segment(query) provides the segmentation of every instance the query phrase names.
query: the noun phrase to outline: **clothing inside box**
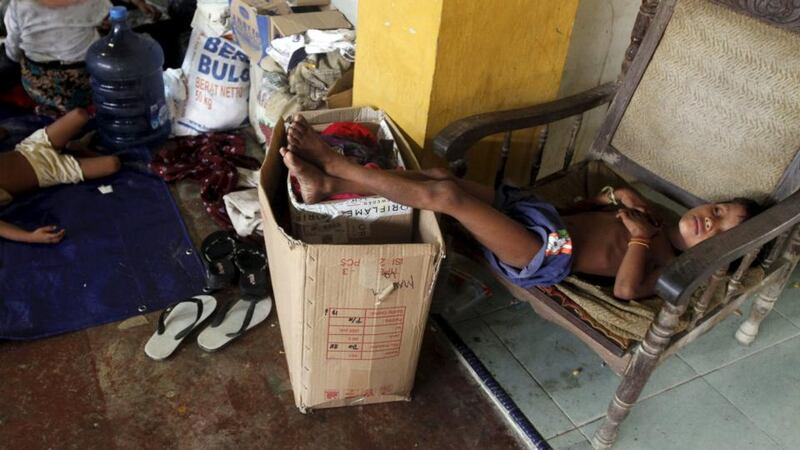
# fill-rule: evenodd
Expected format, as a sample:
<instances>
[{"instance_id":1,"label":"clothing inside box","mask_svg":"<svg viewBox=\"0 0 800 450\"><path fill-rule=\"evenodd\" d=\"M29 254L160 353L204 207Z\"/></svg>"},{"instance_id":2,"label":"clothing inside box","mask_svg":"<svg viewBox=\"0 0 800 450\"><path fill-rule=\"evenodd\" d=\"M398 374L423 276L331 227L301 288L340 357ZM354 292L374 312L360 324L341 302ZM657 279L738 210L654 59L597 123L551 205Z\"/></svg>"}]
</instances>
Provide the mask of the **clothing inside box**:
<instances>
[{"instance_id":1,"label":"clothing inside box","mask_svg":"<svg viewBox=\"0 0 800 450\"><path fill-rule=\"evenodd\" d=\"M289 207L290 201L288 191L279 187L271 199L277 222L282 229L295 239L304 240L292 231L291 215L289 213ZM397 163L399 167L405 168L406 165L402 158L401 151L395 148L395 141L388 139L382 139L381 126L377 123L360 121L362 122L352 122L363 126L368 129L378 139L378 144L382 151L389 151L389 149L396 151ZM412 228L413 232L411 240L405 239L397 239L387 243L422 243L424 242L419 233L419 214L415 210L413 216ZM326 129L332 123L312 124L315 131L320 132ZM281 171L278 180L285 180L288 176L288 169L281 163ZM273 136L281 138L283 147L287 144L285 134ZM336 202L336 199L331 201L324 201L320 203Z\"/></svg>"},{"instance_id":2,"label":"clothing inside box","mask_svg":"<svg viewBox=\"0 0 800 450\"><path fill-rule=\"evenodd\" d=\"M414 214L413 209L380 196L353 192L333 192L328 198L312 203L306 203L300 193L300 183L293 177L286 181L288 191L291 232L293 237L309 244L400 244L413 242ZM328 145L354 163L372 170L393 170L407 168L403 160L411 157L400 153L403 142L398 142L384 115L378 114L368 118L349 117L331 121L329 117L312 117L307 119Z\"/></svg>"},{"instance_id":3,"label":"clothing inside box","mask_svg":"<svg viewBox=\"0 0 800 450\"><path fill-rule=\"evenodd\" d=\"M268 192L268 197L274 213L276 222L285 233L293 238L301 240L291 232L292 228L289 211L289 197L287 189L285 189L285 183L278 182L278 188L273 192ZM419 213L416 209L414 212L412 229L413 233L410 243L422 243L426 242L420 235ZM288 170L281 162L279 174L277 180L285 180L288 176Z\"/></svg>"},{"instance_id":4,"label":"clothing inside box","mask_svg":"<svg viewBox=\"0 0 800 450\"><path fill-rule=\"evenodd\" d=\"M352 121L352 123L362 126L368 129L376 139L381 152L390 152L395 151L396 141L390 137L392 136L386 137L379 123L362 121ZM312 124L312 129L318 133L322 133L326 129L335 122L327 122L329 123ZM401 152L397 148L397 155L399 163L396 167L407 167L403 161ZM285 139L282 145L286 145Z\"/></svg>"}]
</instances>

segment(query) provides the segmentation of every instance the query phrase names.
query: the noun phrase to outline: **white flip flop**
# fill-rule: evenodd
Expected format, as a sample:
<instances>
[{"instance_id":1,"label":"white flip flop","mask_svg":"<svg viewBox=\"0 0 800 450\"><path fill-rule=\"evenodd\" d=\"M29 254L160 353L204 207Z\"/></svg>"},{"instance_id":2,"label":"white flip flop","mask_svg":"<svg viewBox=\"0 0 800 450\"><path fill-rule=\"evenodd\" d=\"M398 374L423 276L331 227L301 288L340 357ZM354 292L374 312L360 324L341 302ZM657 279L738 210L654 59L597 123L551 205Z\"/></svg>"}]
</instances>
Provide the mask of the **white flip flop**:
<instances>
[{"instance_id":1,"label":"white flip flop","mask_svg":"<svg viewBox=\"0 0 800 450\"><path fill-rule=\"evenodd\" d=\"M263 321L269 316L273 303L272 298L268 296L260 298L246 296L233 303L227 310L220 310L212 323L198 334L197 343L204 350L210 352L218 350Z\"/></svg>"},{"instance_id":2,"label":"white flip flop","mask_svg":"<svg viewBox=\"0 0 800 450\"><path fill-rule=\"evenodd\" d=\"M216 308L217 302L214 297L207 295L199 295L179 301L165 309L159 317L157 330L147 342L144 349L147 356L155 360L162 360L170 356L186 336L210 316Z\"/></svg>"}]
</instances>

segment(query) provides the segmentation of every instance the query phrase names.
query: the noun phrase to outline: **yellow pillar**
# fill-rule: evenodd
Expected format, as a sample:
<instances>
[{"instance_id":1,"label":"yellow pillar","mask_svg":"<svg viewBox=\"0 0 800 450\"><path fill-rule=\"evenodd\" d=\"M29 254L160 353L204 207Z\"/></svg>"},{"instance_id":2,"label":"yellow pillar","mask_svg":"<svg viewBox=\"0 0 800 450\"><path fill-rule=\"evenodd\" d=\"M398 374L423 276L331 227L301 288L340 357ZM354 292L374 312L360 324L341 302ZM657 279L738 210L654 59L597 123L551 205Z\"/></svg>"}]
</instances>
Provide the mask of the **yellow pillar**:
<instances>
[{"instance_id":1,"label":"yellow pillar","mask_svg":"<svg viewBox=\"0 0 800 450\"><path fill-rule=\"evenodd\" d=\"M360 0L358 14L357 60L354 84L354 104L375 106L385 110L417 146L423 148L445 126L454 120L477 113L527 106L553 99L557 95L569 43L578 0L507 0L500 2L469 0ZM493 177L499 138L490 138L476 146L471 155L471 178L487 181ZM512 147L512 160L518 160L533 141L533 132L516 134ZM522 163L510 164L509 169L517 168L519 173L507 172L511 179L524 182L525 162L522 156ZM432 161L429 154L422 153L423 165L430 165Z\"/></svg>"}]
</instances>

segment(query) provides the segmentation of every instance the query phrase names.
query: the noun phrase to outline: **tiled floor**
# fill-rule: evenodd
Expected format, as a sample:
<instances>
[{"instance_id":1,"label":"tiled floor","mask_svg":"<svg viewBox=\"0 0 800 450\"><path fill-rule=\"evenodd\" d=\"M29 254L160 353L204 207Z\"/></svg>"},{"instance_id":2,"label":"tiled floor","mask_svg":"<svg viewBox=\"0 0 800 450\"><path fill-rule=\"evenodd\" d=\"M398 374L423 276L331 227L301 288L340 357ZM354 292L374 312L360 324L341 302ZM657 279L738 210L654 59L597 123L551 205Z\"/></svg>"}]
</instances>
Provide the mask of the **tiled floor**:
<instances>
[{"instance_id":1,"label":"tiled floor","mask_svg":"<svg viewBox=\"0 0 800 450\"><path fill-rule=\"evenodd\" d=\"M772 313L767 317L755 342L749 347L740 346L733 337L741 319L733 316L658 368L646 387L642 397L622 426L615 449L782 449L800 449L800 291L800 274L798 270ZM470 281L458 286L444 286L434 302L434 309L443 315L492 373L534 425L555 449L590 449L589 438L597 427L620 380L598 357L576 338L559 327L538 317L528 305L517 302L485 273L477 273L478 282ZM449 263L457 269L467 267L465 261L451 258ZM485 286L492 290L492 297L477 295ZM749 311L750 303L741 308L745 316Z\"/></svg>"}]
</instances>

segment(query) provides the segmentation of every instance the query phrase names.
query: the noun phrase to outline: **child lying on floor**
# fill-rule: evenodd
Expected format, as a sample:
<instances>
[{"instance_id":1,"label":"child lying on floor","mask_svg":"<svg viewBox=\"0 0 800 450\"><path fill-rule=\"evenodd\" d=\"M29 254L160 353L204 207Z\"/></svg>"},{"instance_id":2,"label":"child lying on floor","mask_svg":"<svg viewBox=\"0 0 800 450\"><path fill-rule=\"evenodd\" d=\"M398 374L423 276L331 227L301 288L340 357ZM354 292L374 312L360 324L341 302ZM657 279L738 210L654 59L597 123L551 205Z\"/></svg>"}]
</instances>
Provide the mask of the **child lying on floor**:
<instances>
[{"instance_id":1,"label":"child lying on floor","mask_svg":"<svg viewBox=\"0 0 800 450\"><path fill-rule=\"evenodd\" d=\"M485 254L491 265L513 283L525 288L556 285L572 272L610 277L615 277L614 295L624 301L652 296L660 272L679 253L707 239L730 229L757 213L757 204L751 200L738 198L730 201L698 206L685 213L676 224L663 228L654 217L648 204L634 191L627 189L610 189L588 202L591 206L600 207L619 202L622 207L615 211L596 210L560 216L554 207L513 189L503 188L496 194L491 188L466 180L458 179L441 169L417 171L390 171L370 170L352 162L332 150L299 114L288 128L288 147L280 149L285 164L300 183L302 197L306 203L316 203L333 194L347 192L381 196L408 206L446 214L456 219L483 245Z\"/></svg>"},{"instance_id":2,"label":"child lying on floor","mask_svg":"<svg viewBox=\"0 0 800 450\"><path fill-rule=\"evenodd\" d=\"M53 185L79 182L111 175L120 169L120 160L115 156L94 156L77 158L60 152L82 129L89 119L88 113L80 108L71 111L45 128L39 130L19 143L13 151L0 153L0 207L10 203L14 195ZM24 230L6 222L0 221L0 237L16 241L34 243L59 243L64 235L64 229L59 231L55 225L50 225L31 231ZM84 150L84 154L91 153Z\"/></svg>"}]
</instances>

